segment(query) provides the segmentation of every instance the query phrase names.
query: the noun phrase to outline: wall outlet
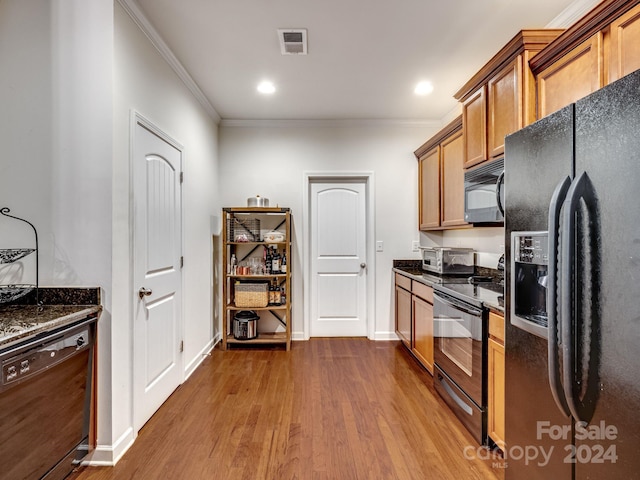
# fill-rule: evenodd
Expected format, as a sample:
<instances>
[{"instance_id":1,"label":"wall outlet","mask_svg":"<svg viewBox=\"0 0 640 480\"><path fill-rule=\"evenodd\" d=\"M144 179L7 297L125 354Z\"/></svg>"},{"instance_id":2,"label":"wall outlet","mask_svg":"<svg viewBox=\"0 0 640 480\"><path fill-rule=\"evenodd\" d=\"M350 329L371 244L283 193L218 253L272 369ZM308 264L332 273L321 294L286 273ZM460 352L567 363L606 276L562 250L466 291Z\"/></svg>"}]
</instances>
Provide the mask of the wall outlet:
<instances>
[{"instance_id":1,"label":"wall outlet","mask_svg":"<svg viewBox=\"0 0 640 480\"><path fill-rule=\"evenodd\" d=\"M376 241L376 252L383 252L384 248L384 246L383 241Z\"/></svg>"},{"instance_id":2,"label":"wall outlet","mask_svg":"<svg viewBox=\"0 0 640 480\"><path fill-rule=\"evenodd\" d=\"M412 252L418 252L420 244L419 245L419 240L413 240L412 243Z\"/></svg>"}]
</instances>

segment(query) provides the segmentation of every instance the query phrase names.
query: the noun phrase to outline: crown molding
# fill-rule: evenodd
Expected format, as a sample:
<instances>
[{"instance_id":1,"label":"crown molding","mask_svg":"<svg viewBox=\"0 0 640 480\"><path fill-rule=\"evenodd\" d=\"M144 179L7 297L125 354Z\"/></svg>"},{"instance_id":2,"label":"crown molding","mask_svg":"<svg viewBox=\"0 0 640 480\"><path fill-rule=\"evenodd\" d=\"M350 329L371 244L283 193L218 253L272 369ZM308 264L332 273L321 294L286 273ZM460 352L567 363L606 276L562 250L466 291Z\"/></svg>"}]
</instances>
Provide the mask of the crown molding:
<instances>
[{"instance_id":1,"label":"crown molding","mask_svg":"<svg viewBox=\"0 0 640 480\"><path fill-rule=\"evenodd\" d=\"M568 6L553 19L549 23L545 28L567 28L571 26L583 17L598 4L603 0L577 0Z\"/></svg>"},{"instance_id":2,"label":"crown molding","mask_svg":"<svg viewBox=\"0 0 640 480\"><path fill-rule=\"evenodd\" d=\"M303 128L368 127L434 127L439 128L443 122L436 120L418 120L408 119L404 120L400 119L395 120L391 119L222 119L219 124L222 127L270 128Z\"/></svg>"},{"instance_id":3,"label":"crown molding","mask_svg":"<svg viewBox=\"0 0 640 480\"><path fill-rule=\"evenodd\" d=\"M118 2L141 30L147 37L160 54L162 58L166 61L193 95L203 107L207 113L216 123L220 123L221 118L204 94L184 67L146 17L135 0L118 0Z\"/></svg>"}]
</instances>

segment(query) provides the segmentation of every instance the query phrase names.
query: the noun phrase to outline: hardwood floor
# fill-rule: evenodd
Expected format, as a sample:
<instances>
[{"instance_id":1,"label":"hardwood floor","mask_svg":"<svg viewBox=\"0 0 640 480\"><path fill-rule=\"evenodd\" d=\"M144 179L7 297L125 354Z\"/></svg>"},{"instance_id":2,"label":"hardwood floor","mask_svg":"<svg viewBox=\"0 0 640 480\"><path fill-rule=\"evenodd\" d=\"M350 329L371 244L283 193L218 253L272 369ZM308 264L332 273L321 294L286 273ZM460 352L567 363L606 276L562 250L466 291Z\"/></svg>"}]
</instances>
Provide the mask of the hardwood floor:
<instances>
[{"instance_id":1,"label":"hardwood floor","mask_svg":"<svg viewBox=\"0 0 640 480\"><path fill-rule=\"evenodd\" d=\"M227 351L217 349L169 399L141 430L135 443L115 467L83 467L69 478L76 480L175 479L245 479L249 480L330 479L397 480L412 479L465 480L502 478L501 461L479 447L433 389L431 376L421 368L400 343L338 338L294 342L291 351L246 349Z\"/></svg>"}]
</instances>

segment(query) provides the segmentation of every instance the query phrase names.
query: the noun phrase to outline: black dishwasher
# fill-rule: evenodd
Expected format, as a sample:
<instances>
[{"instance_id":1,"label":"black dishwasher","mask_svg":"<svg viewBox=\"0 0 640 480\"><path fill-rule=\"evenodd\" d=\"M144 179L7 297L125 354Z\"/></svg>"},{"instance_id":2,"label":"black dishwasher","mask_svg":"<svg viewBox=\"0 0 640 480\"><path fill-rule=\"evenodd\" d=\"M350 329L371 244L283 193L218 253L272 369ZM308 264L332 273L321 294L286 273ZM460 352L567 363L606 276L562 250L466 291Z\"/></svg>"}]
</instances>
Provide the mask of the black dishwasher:
<instances>
[{"instance_id":1,"label":"black dishwasher","mask_svg":"<svg viewBox=\"0 0 640 480\"><path fill-rule=\"evenodd\" d=\"M88 452L93 350L97 317L89 317L72 325L63 327L4 349L0 351L2 374L0 386L0 480L37 479L57 480L66 477Z\"/></svg>"}]
</instances>

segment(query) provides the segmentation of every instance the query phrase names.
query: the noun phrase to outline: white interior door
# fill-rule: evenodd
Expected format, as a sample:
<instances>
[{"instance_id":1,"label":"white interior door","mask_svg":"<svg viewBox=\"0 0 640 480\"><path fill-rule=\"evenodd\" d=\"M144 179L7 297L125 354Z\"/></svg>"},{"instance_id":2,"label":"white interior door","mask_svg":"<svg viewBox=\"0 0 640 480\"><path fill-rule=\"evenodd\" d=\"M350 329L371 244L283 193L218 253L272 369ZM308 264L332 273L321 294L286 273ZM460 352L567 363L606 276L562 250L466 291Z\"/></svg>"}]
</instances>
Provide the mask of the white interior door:
<instances>
[{"instance_id":1,"label":"white interior door","mask_svg":"<svg viewBox=\"0 0 640 480\"><path fill-rule=\"evenodd\" d=\"M311 309L310 336L367 336L367 281L366 254L367 250L366 227L366 182L346 181L342 182L315 182L311 184L310 207L311 287L310 293Z\"/></svg>"},{"instance_id":2,"label":"white interior door","mask_svg":"<svg viewBox=\"0 0 640 480\"><path fill-rule=\"evenodd\" d=\"M134 207L134 303L135 307L133 341L134 345L134 427L139 430L182 381L181 334L181 223L181 151L158 132L137 121L135 127L133 169Z\"/></svg>"}]
</instances>

